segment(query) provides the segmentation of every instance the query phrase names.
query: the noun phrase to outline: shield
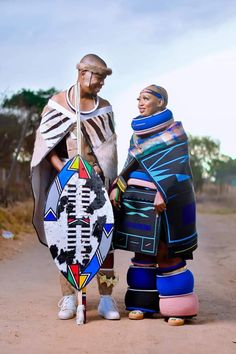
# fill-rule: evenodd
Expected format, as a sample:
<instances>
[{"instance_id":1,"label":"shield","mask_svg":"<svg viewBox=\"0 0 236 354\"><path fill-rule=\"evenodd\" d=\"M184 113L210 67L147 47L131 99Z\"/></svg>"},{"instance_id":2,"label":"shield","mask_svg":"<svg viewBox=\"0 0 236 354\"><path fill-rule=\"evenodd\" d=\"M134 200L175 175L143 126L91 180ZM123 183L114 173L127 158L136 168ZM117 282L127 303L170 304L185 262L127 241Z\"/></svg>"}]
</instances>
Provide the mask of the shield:
<instances>
[{"instance_id":1,"label":"shield","mask_svg":"<svg viewBox=\"0 0 236 354\"><path fill-rule=\"evenodd\" d=\"M100 177L95 171L90 164L79 155L76 155L73 159L69 160L56 177L50 187L47 198L44 213L44 225L47 242L53 258L58 268L61 272L75 289L80 290L87 285L99 270L110 249L114 225L114 220L112 207L106 190Z\"/></svg>"}]
</instances>

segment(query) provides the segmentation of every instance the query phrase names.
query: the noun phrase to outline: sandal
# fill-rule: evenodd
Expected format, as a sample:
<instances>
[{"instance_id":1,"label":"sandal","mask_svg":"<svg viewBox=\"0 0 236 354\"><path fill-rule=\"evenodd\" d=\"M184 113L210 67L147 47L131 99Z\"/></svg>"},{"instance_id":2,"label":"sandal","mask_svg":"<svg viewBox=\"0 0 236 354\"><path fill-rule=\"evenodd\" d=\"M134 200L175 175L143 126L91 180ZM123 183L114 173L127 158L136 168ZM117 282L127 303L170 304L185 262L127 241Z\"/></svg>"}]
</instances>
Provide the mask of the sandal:
<instances>
[{"instance_id":1,"label":"sandal","mask_svg":"<svg viewBox=\"0 0 236 354\"><path fill-rule=\"evenodd\" d=\"M142 311L138 310L132 310L134 311L130 311L128 317L130 318L128 319L135 320L140 320L144 318L144 313Z\"/></svg>"},{"instance_id":2,"label":"sandal","mask_svg":"<svg viewBox=\"0 0 236 354\"><path fill-rule=\"evenodd\" d=\"M167 323L171 326L180 326L184 325L185 321L185 319L184 318L174 317L170 317L167 322L169 322Z\"/></svg>"}]
</instances>

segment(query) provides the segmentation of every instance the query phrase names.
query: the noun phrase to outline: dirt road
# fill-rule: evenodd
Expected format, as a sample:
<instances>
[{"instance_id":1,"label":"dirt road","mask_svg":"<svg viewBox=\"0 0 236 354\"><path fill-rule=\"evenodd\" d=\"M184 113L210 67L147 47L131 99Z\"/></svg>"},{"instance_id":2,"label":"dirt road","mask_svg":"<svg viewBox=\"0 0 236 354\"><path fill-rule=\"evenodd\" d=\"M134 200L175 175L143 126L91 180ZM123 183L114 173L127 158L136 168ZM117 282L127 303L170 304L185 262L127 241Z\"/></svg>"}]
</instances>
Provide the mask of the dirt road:
<instances>
[{"instance_id":1,"label":"dirt road","mask_svg":"<svg viewBox=\"0 0 236 354\"><path fill-rule=\"evenodd\" d=\"M195 253L195 260L189 262L189 268L195 272L195 287L200 300L200 315L190 323L182 327L169 327L160 317L138 321L130 321L124 309L123 298L126 288L125 274L131 254L127 252L116 251L116 269L120 279L119 285L115 287L114 295L117 300L122 316L121 321L108 321L100 318L97 314L98 293L95 279L87 288L87 325L77 326L74 320L62 321L57 319L57 302L60 298L57 270L46 248L40 245L34 236L27 236L27 242L23 241L19 252L15 252L10 259L4 259L0 261L0 277L1 281L0 300L0 354L49 354L76 353L85 354L110 353L114 354L133 353L164 354L168 353L181 354L236 353L236 215L214 215L200 214L198 218L198 226L200 237L199 249Z\"/></svg>"}]
</instances>

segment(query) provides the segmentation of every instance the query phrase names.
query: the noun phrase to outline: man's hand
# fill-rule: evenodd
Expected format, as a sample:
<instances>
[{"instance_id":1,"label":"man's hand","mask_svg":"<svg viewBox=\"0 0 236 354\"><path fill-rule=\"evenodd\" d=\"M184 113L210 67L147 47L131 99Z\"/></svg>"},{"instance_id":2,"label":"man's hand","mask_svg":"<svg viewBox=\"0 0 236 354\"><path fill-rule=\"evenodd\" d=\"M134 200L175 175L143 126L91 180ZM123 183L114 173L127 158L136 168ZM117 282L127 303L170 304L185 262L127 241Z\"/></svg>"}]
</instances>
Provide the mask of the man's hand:
<instances>
[{"instance_id":1,"label":"man's hand","mask_svg":"<svg viewBox=\"0 0 236 354\"><path fill-rule=\"evenodd\" d=\"M47 159L58 172L63 168L65 163L62 162L58 156L54 149L47 155Z\"/></svg>"},{"instance_id":2,"label":"man's hand","mask_svg":"<svg viewBox=\"0 0 236 354\"><path fill-rule=\"evenodd\" d=\"M100 175L102 174L102 170L100 168L97 164L94 164L93 167L96 173Z\"/></svg>"}]
</instances>

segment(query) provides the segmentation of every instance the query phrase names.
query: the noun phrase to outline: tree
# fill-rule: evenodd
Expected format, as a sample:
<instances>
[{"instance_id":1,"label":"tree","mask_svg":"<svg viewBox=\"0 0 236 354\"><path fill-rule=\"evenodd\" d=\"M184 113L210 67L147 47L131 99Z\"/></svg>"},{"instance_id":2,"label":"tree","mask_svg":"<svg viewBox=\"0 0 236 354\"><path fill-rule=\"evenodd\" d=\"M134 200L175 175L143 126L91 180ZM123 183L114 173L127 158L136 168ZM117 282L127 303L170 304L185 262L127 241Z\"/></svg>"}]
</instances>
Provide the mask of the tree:
<instances>
[{"instance_id":1,"label":"tree","mask_svg":"<svg viewBox=\"0 0 236 354\"><path fill-rule=\"evenodd\" d=\"M205 180L214 180L216 173L216 168L221 160L220 147L220 143L207 136L201 137L189 135L190 158L190 162L193 173L195 189L197 190L201 190Z\"/></svg>"},{"instance_id":2,"label":"tree","mask_svg":"<svg viewBox=\"0 0 236 354\"><path fill-rule=\"evenodd\" d=\"M35 131L39 124L40 120L40 116L43 108L46 104L49 98L56 92L56 88L51 88L48 90L41 90L35 91L24 89L21 90L15 94L8 98L6 97L4 98L1 106L2 108L2 115L6 114L14 115L17 119L19 123L25 131L25 135L23 138L23 143L20 148L21 158L24 159L29 160L31 156L33 148L34 139L34 135Z\"/></svg>"},{"instance_id":3,"label":"tree","mask_svg":"<svg viewBox=\"0 0 236 354\"><path fill-rule=\"evenodd\" d=\"M34 141L35 131L39 124L41 112L50 97L56 92L55 88L50 89L45 91L41 90L35 92L30 90L24 89L8 98L6 97L2 100L0 115L0 145L4 148L2 153L0 155L0 167L8 170L7 180L4 180L2 190L2 199L7 206L8 195L10 184L16 164L22 163L22 169L25 161L28 165L32 154ZM14 183L10 185L14 189Z\"/></svg>"},{"instance_id":4,"label":"tree","mask_svg":"<svg viewBox=\"0 0 236 354\"><path fill-rule=\"evenodd\" d=\"M18 143L21 130L21 125L18 120L16 116L12 114L1 114L0 112L0 166L2 167L6 167L7 169L11 163L13 154L16 149Z\"/></svg>"},{"instance_id":5,"label":"tree","mask_svg":"<svg viewBox=\"0 0 236 354\"><path fill-rule=\"evenodd\" d=\"M221 184L219 185L226 184L232 184L232 180L236 180L236 159L233 159L227 156L223 155L221 160L218 163L216 167L215 175L216 179L216 183Z\"/></svg>"}]
</instances>

